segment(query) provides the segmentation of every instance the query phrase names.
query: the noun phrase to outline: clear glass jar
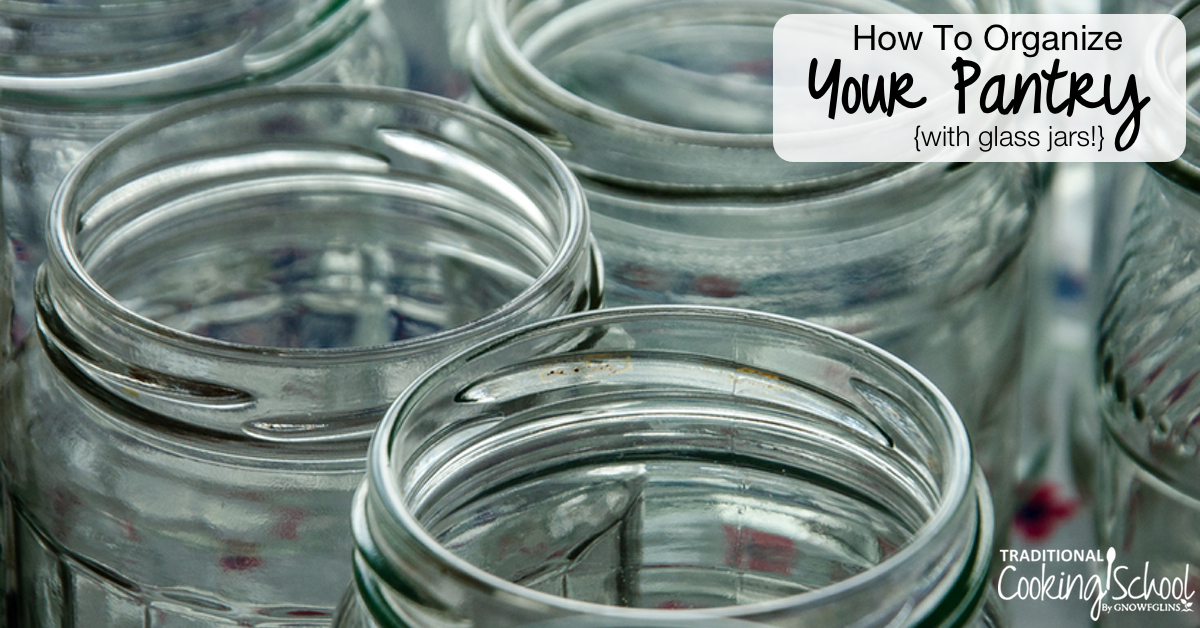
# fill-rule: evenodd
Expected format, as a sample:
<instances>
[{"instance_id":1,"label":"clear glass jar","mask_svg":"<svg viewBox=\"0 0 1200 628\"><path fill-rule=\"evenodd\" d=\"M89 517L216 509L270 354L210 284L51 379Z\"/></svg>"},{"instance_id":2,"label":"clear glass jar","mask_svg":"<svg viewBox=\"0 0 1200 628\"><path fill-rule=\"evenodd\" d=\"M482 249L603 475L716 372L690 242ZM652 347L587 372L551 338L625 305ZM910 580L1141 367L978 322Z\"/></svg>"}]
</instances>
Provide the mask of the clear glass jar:
<instances>
[{"instance_id":1,"label":"clear glass jar","mask_svg":"<svg viewBox=\"0 0 1200 628\"><path fill-rule=\"evenodd\" d=\"M851 336L779 316L724 308L650 306L603 310L541 323L487 341L444 361L413 384L389 411L373 441L366 479L353 504L356 584L338 612L337 628L728 626L987 626L999 621L988 580L993 524L987 488L973 460L966 431L949 403L926 379L895 358Z\"/></svg>"},{"instance_id":2,"label":"clear glass jar","mask_svg":"<svg viewBox=\"0 0 1200 628\"><path fill-rule=\"evenodd\" d=\"M1090 278L1093 284L1099 287L1095 300L1092 324L1099 320L1103 311L1108 287L1112 284L1115 271L1120 261L1134 208L1138 203L1150 169L1143 163L1099 163L1093 165L1097 172L1094 251ZM1093 374L1099 369L1093 352L1089 357L1090 372L1083 383L1078 412L1071 417L1070 446L1075 481L1086 490L1093 490L1097 480L1095 472L1097 466L1101 427L1096 417L1098 412ZM1118 14L1170 13L1179 0L1101 0L1102 12Z\"/></svg>"},{"instance_id":3,"label":"clear glass jar","mask_svg":"<svg viewBox=\"0 0 1200 628\"><path fill-rule=\"evenodd\" d=\"M1196 283L1200 266L1196 253L1200 240L1200 102L1196 89L1200 83L1190 67L1188 72L1187 145L1180 160L1150 164L1130 224L1100 324L1097 352L1099 423L1096 512L1098 540L1102 546L1116 547L1121 563L1130 569L1124 580L1147 573L1149 579L1186 577L1193 593L1200 564L1200 429L1196 429L1200 407L1200 354L1197 350L1200 333L1195 321L1200 304ZM1103 614L1102 626L1152 626L1167 628L1200 626L1197 613L1129 612ZM1200 1L1191 0L1174 9L1188 32L1188 60L1200 49ZM1163 602L1155 596L1147 602Z\"/></svg>"},{"instance_id":4,"label":"clear glass jar","mask_svg":"<svg viewBox=\"0 0 1200 628\"><path fill-rule=\"evenodd\" d=\"M129 127L100 145L68 176L51 209L50 255L38 279L38 332L20 352L21 380L2 438L14 509L21 627L325 626L350 573L351 538L346 514L363 469L368 437L388 405L416 376L445 356L508 328L600 305L599 269L591 249L585 200L569 170L546 147L502 120L450 101L399 90L329 87L257 89L180 106Z\"/></svg>"},{"instance_id":5,"label":"clear glass jar","mask_svg":"<svg viewBox=\"0 0 1200 628\"><path fill-rule=\"evenodd\" d=\"M787 163L774 152L771 136L772 30L781 15L806 12L1009 11L1006 0L967 2L853 0L570 0L553 4L526 0L485 0L469 45L478 100L540 136L562 156L584 183L593 217L593 231L605 256L608 304L682 303L737 306L808 319L858 335L891 351L929 376L951 399L970 430L1002 518L1008 519L1019 429L1018 389L1027 286L1024 250L1032 225L1038 173L1026 164Z\"/></svg>"},{"instance_id":6,"label":"clear glass jar","mask_svg":"<svg viewBox=\"0 0 1200 628\"><path fill-rule=\"evenodd\" d=\"M278 83L329 83L404 86L405 78L404 55L391 25L374 0L127 0L52 2L37 0L0 0L0 199L16 254L17 334L24 335L33 325L33 281L37 266L45 259L45 223L52 196L71 166L102 139L144 115L175 103L244 86Z\"/></svg>"}]
</instances>

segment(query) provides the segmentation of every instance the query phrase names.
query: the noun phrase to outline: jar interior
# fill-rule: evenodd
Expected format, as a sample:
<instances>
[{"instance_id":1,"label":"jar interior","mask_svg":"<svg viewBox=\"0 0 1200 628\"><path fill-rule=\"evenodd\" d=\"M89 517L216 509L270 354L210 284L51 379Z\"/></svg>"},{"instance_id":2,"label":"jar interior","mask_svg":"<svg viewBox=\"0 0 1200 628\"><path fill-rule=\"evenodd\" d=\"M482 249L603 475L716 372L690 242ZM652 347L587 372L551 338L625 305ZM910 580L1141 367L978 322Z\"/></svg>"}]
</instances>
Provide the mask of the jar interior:
<instances>
[{"instance_id":1,"label":"jar interior","mask_svg":"<svg viewBox=\"0 0 1200 628\"><path fill-rule=\"evenodd\" d=\"M874 567L910 543L944 498L950 461L937 452L945 445L918 414L929 407L924 401L893 392L895 380L881 383L879 363L853 362L770 344L780 338L719 327L691 328L690 346L670 346L680 339L663 322L665 341L612 329L504 366L485 355L422 395L409 416L431 412L403 428L394 450L408 508L436 542L470 563L500 578L544 593L611 606L666 609L707 608L756 603L826 587Z\"/></svg>"},{"instance_id":2,"label":"jar interior","mask_svg":"<svg viewBox=\"0 0 1200 628\"><path fill-rule=\"evenodd\" d=\"M221 129L219 113L183 124L188 129L164 128L122 146L85 182L106 181L83 196L75 250L89 277L124 307L175 330L244 345L283 348L334 348L370 346L416 338L465 325L497 310L529 288L551 266L565 238L566 211L552 193L535 191L536 182L519 173L533 168L527 155L493 167L478 134L444 120L426 120L435 126L386 124L371 118L385 109L352 102L316 101L289 111L284 104L224 113L230 125ZM341 141L329 141L319 133L337 134L336 126L358 107L365 108L362 129L353 130ZM334 130L315 131L324 112ZM220 135L202 140L204 131Z\"/></svg>"},{"instance_id":3,"label":"jar interior","mask_svg":"<svg viewBox=\"0 0 1200 628\"><path fill-rule=\"evenodd\" d=\"M574 421L495 449L471 464L497 475L486 482L463 477L461 502L426 524L437 540L468 561L504 579L549 594L606 605L645 608L705 608L760 602L818 589L871 568L904 544L914 531L914 518L876 501L867 488L836 474L824 474L760 454L748 437L764 437L782 449L803 450L805 437L741 407L742 418L722 417L720 404L695 405L658 397L653 413L628 408L604 419ZM537 466L537 456L555 451L557 465L531 474L500 473L500 463ZM739 425L746 420L762 423L756 433ZM561 451L564 443L587 450L582 453ZM622 447L620 440L643 444Z\"/></svg>"}]
</instances>

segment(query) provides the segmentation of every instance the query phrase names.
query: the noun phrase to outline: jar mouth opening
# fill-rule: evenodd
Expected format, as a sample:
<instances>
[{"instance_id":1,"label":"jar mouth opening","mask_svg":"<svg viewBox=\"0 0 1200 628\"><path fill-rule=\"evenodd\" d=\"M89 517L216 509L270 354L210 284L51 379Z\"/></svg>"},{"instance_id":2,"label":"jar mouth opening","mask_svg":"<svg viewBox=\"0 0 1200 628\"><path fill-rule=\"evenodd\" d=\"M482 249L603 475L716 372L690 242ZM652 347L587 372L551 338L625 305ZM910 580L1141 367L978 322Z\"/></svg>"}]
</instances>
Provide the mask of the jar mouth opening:
<instances>
[{"instance_id":1,"label":"jar mouth opening","mask_svg":"<svg viewBox=\"0 0 1200 628\"><path fill-rule=\"evenodd\" d=\"M551 105L617 129L630 129L632 133L656 135L677 141L699 144L754 147L773 150L769 118L748 127L731 120L712 120L711 125L736 127L740 129L723 131L701 125L687 126L620 111L621 103L598 104L595 99L603 94L584 96L548 75L542 67L572 45L629 27L631 23L652 23L651 27L666 30L683 26L724 26L772 30L777 19L789 11L803 10L837 12L909 12L913 10L892 0L862 0L847 10L845 4L822 1L757 0L751 4L739 3L734 12L724 0L655 0L649 4L640 0L613 0L557 3L550 7L537 2L506 0L489 0L484 7L484 19L504 60L517 70L523 83ZM744 77L771 70L769 64L759 67L748 61L738 64ZM584 17L574 20L563 17L571 10L602 21L583 32ZM670 51L640 50L629 54L645 60L656 52L666 56ZM709 70L716 74L738 68L692 69L699 74ZM770 76L760 76L763 86L770 88ZM666 65L680 60L651 59ZM627 14L636 12L640 20L631 19ZM687 10L699 15L688 20ZM728 42L708 42L713 46ZM744 130L757 125L759 130Z\"/></svg>"},{"instance_id":2,"label":"jar mouth opening","mask_svg":"<svg viewBox=\"0 0 1200 628\"><path fill-rule=\"evenodd\" d=\"M681 142L722 146L737 146L771 149L771 134L767 132L754 132L748 133L708 131L655 122L623 113L597 104L569 90L545 74L526 53L522 48L525 42L518 42L512 32L511 0L491 0L484 5L484 20L505 61L517 70L523 82L550 105L578 116L597 121L615 130L627 129L632 133L653 135ZM641 6L644 2L609 2L608 12L616 13L623 9ZM541 42L544 47L552 46L555 42ZM655 2L659 5L670 5L670 2ZM748 22L756 16L746 15Z\"/></svg>"},{"instance_id":3,"label":"jar mouth opening","mask_svg":"<svg viewBox=\"0 0 1200 628\"><path fill-rule=\"evenodd\" d=\"M386 88L309 86L259 88L187 103L145 119L104 141L71 170L56 195L50 211L49 257L44 272L50 276L52 289L41 288L57 309L81 309L91 316L112 318L156 341L246 359L261 357L329 361L357 360L371 355L387 358L487 332L542 302L549 288L567 280L574 264L588 249L586 204L577 182L558 158L523 131L487 114L438 97ZM203 236L235 237L247 248L276 231L307 237L319 245L340 238L352 244L366 230L393 229L377 238L383 241L403 233L414 219L385 204L393 202L449 213L478 201L488 213L506 214L477 239L540 234L534 251L515 250L528 271L476 310L464 307L461 322L441 328L416 325L415 332L377 342L319 342L299 345L251 342L236 334L196 333L199 328L165 323L159 309L112 294L115 285L132 295L143 275L174 291L174 299L189 299L189 257L138 259L137 253L160 250L185 251L205 243ZM232 280L219 272L239 268L238 249L199 251L211 265L208 287ZM254 264L290 264L308 253L266 247L267 260L247 256ZM470 161L490 150L494 159L513 161L512 170L502 171ZM480 180L491 186L480 198L458 195L454 184L472 185ZM377 284L352 290L389 294L394 279L384 271ZM329 205L361 199L380 204L368 212ZM363 254L353 260L351 275L367 264L395 264ZM260 221L241 220L260 210L247 202L267 202L269 216ZM290 107L296 113L261 121L254 114ZM346 261L336 251L319 256L325 266ZM186 320L192 304L186 302L174 310L175 320ZM239 129L266 129L266 135L236 137ZM339 228L369 219L359 231ZM271 133L290 138L268 146ZM107 255L125 258L116 266L102 259ZM520 196L515 202L500 197L506 190ZM463 276L468 281L478 269L470 265ZM92 275L102 262L107 278ZM220 138L224 121L228 120L230 134ZM477 261L467 252L456 263ZM337 121L303 117L328 114ZM378 145L363 149L363 136ZM339 138L348 129L362 136ZM147 148L167 138L161 150ZM240 127L236 116L245 114L248 120ZM419 242L422 230L405 243ZM305 233L314 226L329 232ZM227 294L236 306L240 294ZM271 280L267 273L251 281ZM357 129L356 114L366 126ZM169 244L158 248L140 242Z\"/></svg>"},{"instance_id":4,"label":"jar mouth opening","mask_svg":"<svg viewBox=\"0 0 1200 628\"><path fill-rule=\"evenodd\" d=\"M162 0L139 2L115 0L98 5L68 6L23 2L2 2L10 8L4 22L14 33L13 42L21 42L21 48L6 50L14 62L0 64L0 103L31 114L52 110L109 113L114 111L147 109L274 80L302 70L354 33L378 6L378 0L322 0L316 3L302 3L295 0L225 0L216 3L193 0Z\"/></svg>"},{"instance_id":5,"label":"jar mouth opening","mask_svg":"<svg viewBox=\"0 0 1200 628\"><path fill-rule=\"evenodd\" d=\"M695 192L766 193L835 189L891 175L915 166L908 163L789 164L780 159L773 148L771 110L771 37L776 20L791 12L846 12L846 5L820 1L761 0L733 5L724 0L576 0L559 4L526 0L488 0L470 41L471 74L486 103L546 139L579 175L611 185L683 193ZM865 12L900 12L914 9L902 0L860 0L850 9ZM946 2L945 11L979 10L972 2ZM656 161L637 154L654 152ZM1004 10L1007 5L997 1L995 9ZM667 171L673 167L693 174Z\"/></svg>"},{"instance_id":6,"label":"jar mouth opening","mask_svg":"<svg viewBox=\"0 0 1200 628\"><path fill-rule=\"evenodd\" d=\"M946 535L962 532L964 512L984 507L976 504L976 499L986 501L986 497L971 493L976 484L967 433L949 403L924 377L898 359L856 338L819 326L778 316L720 307L644 306L578 314L526 327L491 340L445 360L411 385L388 411L374 440L368 459L367 500L385 519L380 526L399 526L381 533L393 539L398 534L415 540L415 545L405 545L406 551L418 551L422 556L413 560L433 560L441 569L451 572L456 582L463 581L487 591L495 590L557 610L647 621L684 621L695 618L740 618L803 604L817 605L870 589L873 584L903 577L905 566L945 550ZM475 378L479 373L470 363L490 365L481 372L493 372L497 366L508 362L495 358L508 352L521 353L516 347L537 348L538 368L548 369L544 374L553 375L562 366L545 356L574 347L588 347L607 361L617 362L619 357L599 337L615 328L617 337L646 322L667 329L682 329L689 325L728 325L731 336L749 330L769 336L774 334L803 336L815 353L824 347L834 356L843 351L865 358L871 365L855 364L865 370L898 378L888 382L912 387L891 400L898 404L872 418L882 423L911 420L907 427L923 435L912 441L889 440L899 432L889 432L885 438L891 442L883 450L903 451L918 440L942 455L935 478L929 511L915 512L904 543L858 573L802 592L746 602L706 607L701 609L632 607L565 597L515 583L484 568L460 554L467 550L444 539L458 524L438 520L439 537L427 525L431 519L444 518L470 500L458 502L451 492L461 497L472 489L455 488L444 490L422 484L437 479L454 486L459 472L474 466L452 455L440 460L435 450L443 446L461 453L471 447L464 442L484 443L481 433L496 435L508 429L520 430L521 422L515 417L536 412L536 401L508 399L523 387L540 385L534 381L519 376L523 366L496 372L493 377ZM462 434L455 434L454 418L442 419L436 408L445 406L449 385L454 400L470 402L485 400L512 411L483 412L477 419L463 419ZM771 387L786 388L784 379L769 369L757 370L757 364L731 364L723 365L749 376L747 381L762 375L762 394L769 396L779 393ZM920 398L932 416L884 417L902 407L913 410L904 403ZM645 369L625 382L628 387L640 379L643 387L662 386L672 375L657 376ZM513 483L504 468L493 469L495 481L509 484L488 494L511 500ZM593 451L594 442L585 437L565 439L581 451ZM573 403L550 393L551 405L559 412ZM604 375L637 371L637 358L628 358L633 365L625 369L608 368ZM561 375L577 386L588 376L572 375L568 366ZM555 426L532 421L529 430L554 432ZM972 560L983 560L990 549L971 548ZM487 440L487 447L504 451L504 440ZM614 397L637 396L614 385ZM442 384L446 378L457 378L471 385ZM586 363L602 372L606 369L600 362L576 362L577 366ZM636 440L640 434L622 429L623 438ZM356 519L365 512L366 503L356 504ZM362 547L369 530L356 530ZM805 382L810 392L818 390L822 383ZM766 414L746 420L771 423ZM990 528L982 521L984 531L972 530L990 538ZM587 509L576 496L570 507ZM917 460L905 458L914 464L933 463L933 459ZM620 471L609 469L601 473L614 478ZM638 455L621 458L632 465ZM522 526L520 530L536 537L536 532ZM709 374L697 371L697 379L704 380ZM558 385L541 382L547 391ZM553 451L536 449L551 458ZM464 518L471 508L461 508ZM541 470L529 474L542 477ZM479 512L469 520L477 522ZM990 540L982 540L983 545L990 546ZM753 394L738 399L751 400ZM921 481L907 478L918 485ZM668 354L656 354L659 359ZM531 507L521 502L519 507Z\"/></svg>"}]
</instances>

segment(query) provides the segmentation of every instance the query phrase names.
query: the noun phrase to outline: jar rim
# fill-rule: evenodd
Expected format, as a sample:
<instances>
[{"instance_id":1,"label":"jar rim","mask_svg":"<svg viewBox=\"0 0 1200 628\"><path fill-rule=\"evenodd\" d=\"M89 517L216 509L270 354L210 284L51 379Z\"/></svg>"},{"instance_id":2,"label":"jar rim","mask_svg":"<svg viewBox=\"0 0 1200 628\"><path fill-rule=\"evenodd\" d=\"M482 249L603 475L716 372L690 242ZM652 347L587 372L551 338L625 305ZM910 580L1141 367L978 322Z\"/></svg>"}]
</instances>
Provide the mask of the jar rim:
<instances>
[{"instance_id":1,"label":"jar rim","mask_svg":"<svg viewBox=\"0 0 1200 628\"><path fill-rule=\"evenodd\" d=\"M511 0L485 0L483 8L483 19L492 33L504 59L519 71L521 80L537 90L549 103L567 112L600 122L614 129L630 129L632 133L657 135L663 140L684 142L698 145L727 146L773 149L772 133L743 133L702 130L653 122L619 112L596 104L566 89L540 71L521 51L510 30L505 5ZM642 6L645 0L622 0L631 6ZM724 5L726 0L701 0L707 4Z\"/></svg>"},{"instance_id":2,"label":"jar rim","mask_svg":"<svg viewBox=\"0 0 1200 628\"><path fill-rule=\"evenodd\" d=\"M628 129L634 134L648 134L669 141L677 141L700 145L727 146L772 149L772 133L753 133L749 134L698 130L652 122L603 107L571 92L544 74L522 53L509 28L507 12L504 7L510 0L486 0L483 4L483 19L493 34L504 60L518 70L521 79L534 89L552 105L572 114L596 121L614 130ZM625 0L632 6L642 5L642 0Z\"/></svg>"},{"instance_id":3,"label":"jar rim","mask_svg":"<svg viewBox=\"0 0 1200 628\"><path fill-rule=\"evenodd\" d=\"M439 96L386 87L316 85L256 87L179 104L142 119L101 142L71 169L56 193L50 206L47 267L64 271L70 283L80 287L86 306L160 342L244 360L276 359L329 363L369 359L387 359L442 343L460 341L496 328L543 301L547 287L563 282L570 274L573 261L586 249L595 257L594 244L590 241L587 207L581 186L563 162L555 154L522 129L494 115ZM168 326L131 310L106 291L90 276L76 252L74 227L82 216L75 196L91 172L126 143L199 114L283 100L300 100L317 98L362 101L397 107L415 107L504 135L544 166L563 202L565 217L563 234L554 255L543 271L522 291L495 310L462 325L411 338L375 345L325 348L299 348L252 345L212 338Z\"/></svg>"},{"instance_id":4,"label":"jar rim","mask_svg":"<svg viewBox=\"0 0 1200 628\"><path fill-rule=\"evenodd\" d=\"M813 323L774 314L727 307L679 305L654 305L621 307L572 314L525 326L492 338L440 361L407 387L387 411L371 441L364 487L372 501L386 509L387 516L444 568L468 583L562 611L598 614L614 618L651 621L725 618L732 619L791 608L799 604L817 604L889 579L913 557L921 554L934 539L957 528L964 507L990 512L985 489L977 488L983 482L975 470L969 436L956 411L942 392L922 374L892 354L851 335ZM702 609L654 609L621 607L581 601L532 590L496 576L458 556L437 542L406 505L393 455L393 444L411 404L446 371L475 357L527 339L575 328L583 328L630 320L651 319L681 318L753 325L778 331L820 338L872 357L882 366L911 384L931 405L945 430L951 447L946 481L938 505L902 548L869 569L832 584L802 593L759 602ZM991 536L989 521L979 524L980 536ZM356 520L366 506L365 500L355 500ZM983 554L987 563L991 542L985 542L986 548L972 550Z\"/></svg>"},{"instance_id":5,"label":"jar rim","mask_svg":"<svg viewBox=\"0 0 1200 628\"><path fill-rule=\"evenodd\" d=\"M311 64L357 32L378 8L380 0L322 0L322 4L309 3L312 14L264 14L260 11L256 23L248 27L228 24L234 14L213 22L217 29L240 36L223 48L199 50L192 56L181 58L175 56L153 57L150 64L107 71L100 65L60 68L55 73L27 73L0 71L0 103L29 115L52 110L78 111L104 115L126 110L145 111L184 101L278 80ZM24 0L0 0L0 14L27 15L38 26L38 18L84 22L83 28L92 28L98 20L136 22L144 31L147 19L169 20L175 30L186 15L171 20L170 13L189 10L212 11L218 5L244 10L253 0L223 0L217 3L200 0L113 1L96 5L52 5ZM144 55L163 34L150 29L148 42L127 42L136 53ZM231 71L213 72L214 64L225 62L241 54ZM263 58L254 64L246 63L251 52L269 42L271 47L258 56ZM171 85L168 79L181 77L193 77L187 85ZM286 0L300 8L306 3ZM36 55L32 57L30 65L36 65Z\"/></svg>"},{"instance_id":6,"label":"jar rim","mask_svg":"<svg viewBox=\"0 0 1200 628\"><path fill-rule=\"evenodd\" d=\"M938 162L854 162L821 164L814 169L801 163L789 163L779 158L774 148L773 133L702 129L649 120L599 104L566 88L537 67L524 52L512 29L511 0L485 0L467 42L470 70L476 89L485 103L546 140L582 178L642 191L647 189L672 193L718 193L764 195L835 191L914 170L925 171L943 169L949 164ZM630 165L610 153L633 154L668 150L657 157L687 172L648 179L641 165L652 163L642 158ZM750 25L786 14L785 0L762 0L756 5L738 6L739 15ZM728 6L728 0L656 0L667 12L681 5L719 9ZM607 13L648 6L643 0L613 0L602 8ZM1008 0L994 0L997 13L1008 13L1011 9ZM734 178L725 174L730 163L742 163ZM560 117L572 119L572 129L557 128ZM575 152L575 142L588 147ZM770 8L781 6L778 16ZM557 4L556 16L565 9ZM891 5L895 0L880 0Z\"/></svg>"}]
</instances>

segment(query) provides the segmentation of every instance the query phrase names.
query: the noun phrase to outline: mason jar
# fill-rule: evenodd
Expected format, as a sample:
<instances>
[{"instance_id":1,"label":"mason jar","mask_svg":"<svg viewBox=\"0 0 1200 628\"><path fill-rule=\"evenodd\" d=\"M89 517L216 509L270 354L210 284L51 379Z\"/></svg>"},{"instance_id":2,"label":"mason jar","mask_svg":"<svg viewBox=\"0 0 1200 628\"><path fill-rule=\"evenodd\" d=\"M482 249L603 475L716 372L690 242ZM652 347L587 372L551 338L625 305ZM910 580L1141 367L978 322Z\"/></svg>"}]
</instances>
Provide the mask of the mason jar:
<instances>
[{"instance_id":1,"label":"mason jar","mask_svg":"<svg viewBox=\"0 0 1200 628\"><path fill-rule=\"evenodd\" d=\"M336 628L528 627L789 626L991 626L1000 621L988 581L993 523L987 488L975 464L965 429L947 400L924 377L894 357L858 339L815 325L752 311L697 306L646 306L604 310L542 322L486 341L444 361L417 380L391 407L372 442L366 478L353 503L355 583L335 618Z\"/></svg>"},{"instance_id":2,"label":"mason jar","mask_svg":"<svg viewBox=\"0 0 1200 628\"><path fill-rule=\"evenodd\" d=\"M1196 77L1190 66L1187 73L1186 147L1179 160L1149 164L1109 291L1097 344L1099 424L1096 513L1097 535L1101 546L1115 547L1120 563L1129 568L1121 577L1126 586L1136 576L1144 582L1183 579L1193 596L1200 567L1200 432L1199 352L1200 330L1195 321L1200 305L1196 284L1200 266L1196 251L1200 243L1200 111L1197 107ZM1200 615L1188 608L1188 612L1125 611L1108 613L1101 618L1102 626L1113 627L1152 625L1165 628L1200 627ZM1189 63L1200 48L1200 1L1191 0L1178 6L1174 12L1186 28ZM1176 603L1172 596L1152 595L1142 603Z\"/></svg>"},{"instance_id":3,"label":"mason jar","mask_svg":"<svg viewBox=\"0 0 1200 628\"><path fill-rule=\"evenodd\" d=\"M243 86L277 83L330 83L404 86L405 64L395 31L374 0L127 0L48 2L41 0L0 0L0 200L16 255L17 334L23 337L33 326L33 279L37 266L46 258L45 225L51 198L70 167L103 138L144 115L174 103Z\"/></svg>"},{"instance_id":4,"label":"mason jar","mask_svg":"<svg viewBox=\"0 0 1200 628\"><path fill-rule=\"evenodd\" d=\"M930 377L954 403L972 435L1003 520L1010 512L1020 411L1017 398L1027 286L1024 249L1031 230L1038 175L1029 165L1016 163L788 163L779 158L772 145L772 31L784 14L813 12L1010 11L1006 0L893 2L882 0L568 0L552 3L523 0L483 0L469 45L477 100L534 132L558 152L584 183L593 217L593 231L605 257L608 305L680 303L745 307L812 320L860 336L894 353Z\"/></svg>"},{"instance_id":5,"label":"mason jar","mask_svg":"<svg viewBox=\"0 0 1200 628\"><path fill-rule=\"evenodd\" d=\"M37 334L20 353L21 376L2 435L15 527L21 627L325 626L350 573L351 536L346 515L363 470L369 435L389 404L416 376L448 354L520 324L598 306L601 294L583 193L567 168L546 147L502 120L451 101L398 90L326 87L259 89L182 105L130 126L97 147L68 175L51 208L49 257L39 274Z\"/></svg>"}]
</instances>

